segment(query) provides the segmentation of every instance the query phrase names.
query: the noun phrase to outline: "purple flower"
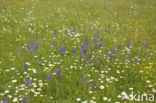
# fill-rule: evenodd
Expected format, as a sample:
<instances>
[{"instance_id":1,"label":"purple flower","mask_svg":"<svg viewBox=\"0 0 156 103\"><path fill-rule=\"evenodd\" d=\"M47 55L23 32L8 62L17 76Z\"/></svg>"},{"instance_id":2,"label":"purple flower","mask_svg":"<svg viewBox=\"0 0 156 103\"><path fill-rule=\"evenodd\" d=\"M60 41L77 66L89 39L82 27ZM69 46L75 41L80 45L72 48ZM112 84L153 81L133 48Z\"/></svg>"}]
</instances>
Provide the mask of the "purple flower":
<instances>
[{"instance_id":1,"label":"purple flower","mask_svg":"<svg viewBox=\"0 0 156 103\"><path fill-rule=\"evenodd\" d=\"M84 43L88 48L88 42L89 42L87 38Z\"/></svg>"},{"instance_id":2,"label":"purple flower","mask_svg":"<svg viewBox=\"0 0 156 103\"><path fill-rule=\"evenodd\" d=\"M94 81L92 85L93 85L94 89L95 88L97 87L97 81Z\"/></svg>"},{"instance_id":3,"label":"purple flower","mask_svg":"<svg viewBox=\"0 0 156 103\"><path fill-rule=\"evenodd\" d=\"M60 48L60 52L65 52L66 51L66 47L65 46Z\"/></svg>"},{"instance_id":4,"label":"purple flower","mask_svg":"<svg viewBox=\"0 0 156 103\"><path fill-rule=\"evenodd\" d=\"M109 54L107 49L105 49L107 56Z\"/></svg>"},{"instance_id":5,"label":"purple flower","mask_svg":"<svg viewBox=\"0 0 156 103\"><path fill-rule=\"evenodd\" d=\"M21 103L27 103L27 102L23 97Z\"/></svg>"},{"instance_id":6,"label":"purple flower","mask_svg":"<svg viewBox=\"0 0 156 103\"><path fill-rule=\"evenodd\" d=\"M74 48L72 51L73 55L74 54L76 53L76 49Z\"/></svg>"},{"instance_id":7,"label":"purple flower","mask_svg":"<svg viewBox=\"0 0 156 103\"><path fill-rule=\"evenodd\" d=\"M65 39L64 40L63 38L62 43L65 43Z\"/></svg>"},{"instance_id":8,"label":"purple flower","mask_svg":"<svg viewBox=\"0 0 156 103\"><path fill-rule=\"evenodd\" d=\"M30 51L30 48L28 44L27 45L27 50Z\"/></svg>"},{"instance_id":9,"label":"purple flower","mask_svg":"<svg viewBox=\"0 0 156 103\"><path fill-rule=\"evenodd\" d=\"M130 46L130 40L127 40L127 48L131 47Z\"/></svg>"},{"instance_id":10,"label":"purple flower","mask_svg":"<svg viewBox=\"0 0 156 103\"><path fill-rule=\"evenodd\" d=\"M118 47L118 51L121 47L121 46L120 44Z\"/></svg>"},{"instance_id":11,"label":"purple flower","mask_svg":"<svg viewBox=\"0 0 156 103\"><path fill-rule=\"evenodd\" d=\"M52 76L50 73L47 77L47 80L51 80Z\"/></svg>"},{"instance_id":12,"label":"purple flower","mask_svg":"<svg viewBox=\"0 0 156 103\"><path fill-rule=\"evenodd\" d=\"M99 30L97 30L97 35L99 35Z\"/></svg>"},{"instance_id":13,"label":"purple flower","mask_svg":"<svg viewBox=\"0 0 156 103\"><path fill-rule=\"evenodd\" d=\"M110 30L110 24L108 24L108 30Z\"/></svg>"},{"instance_id":14,"label":"purple flower","mask_svg":"<svg viewBox=\"0 0 156 103\"><path fill-rule=\"evenodd\" d=\"M98 56L99 59L103 58L101 57L103 56Z\"/></svg>"},{"instance_id":15,"label":"purple flower","mask_svg":"<svg viewBox=\"0 0 156 103\"><path fill-rule=\"evenodd\" d=\"M86 45L82 44L81 48L85 48L85 46Z\"/></svg>"},{"instance_id":16,"label":"purple flower","mask_svg":"<svg viewBox=\"0 0 156 103\"><path fill-rule=\"evenodd\" d=\"M89 27L89 32L91 32L91 27Z\"/></svg>"},{"instance_id":17,"label":"purple flower","mask_svg":"<svg viewBox=\"0 0 156 103\"><path fill-rule=\"evenodd\" d=\"M115 54L115 51L113 51L115 50L111 51L112 56L116 55Z\"/></svg>"},{"instance_id":18,"label":"purple flower","mask_svg":"<svg viewBox=\"0 0 156 103\"><path fill-rule=\"evenodd\" d=\"M32 47L30 48L34 48L35 47L35 43L31 42L30 46Z\"/></svg>"},{"instance_id":19,"label":"purple flower","mask_svg":"<svg viewBox=\"0 0 156 103\"><path fill-rule=\"evenodd\" d=\"M75 33L75 28L73 26L73 33Z\"/></svg>"},{"instance_id":20,"label":"purple flower","mask_svg":"<svg viewBox=\"0 0 156 103\"><path fill-rule=\"evenodd\" d=\"M36 40L40 39L39 38L37 34L36 36Z\"/></svg>"},{"instance_id":21,"label":"purple flower","mask_svg":"<svg viewBox=\"0 0 156 103\"><path fill-rule=\"evenodd\" d=\"M52 43L55 48L56 44L56 43L54 42Z\"/></svg>"},{"instance_id":22,"label":"purple flower","mask_svg":"<svg viewBox=\"0 0 156 103\"><path fill-rule=\"evenodd\" d=\"M29 78L26 78L25 83L26 86L30 87L31 86L31 82Z\"/></svg>"},{"instance_id":23,"label":"purple flower","mask_svg":"<svg viewBox=\"0 0 156 103\"><path fill-rule=\"evenodd\" d=\"M82 53L86 54L87 53L87 49L82 49L82 51L81 49Z\"/></svg>"},{"instance_id":24,"label":"purple flower","mask_svg":"<svg viewBox=\"0 0 156 103\"><path fill-rule=\"evenodd\" d=\"M109 32L110 28L110 23L108 26L108 28L109 29L105 30L105 32Z\"/></svg>"},{"instance_id":25,"label":"purple flower","mask_svg":"<svg viewBox=\"0 0 156 103\"><path fill-rule=\"evenodd\" d=\"M82 81L85 86L88 82L84 76L83 75L82 80Z\"/></svg>"},{"instance_id":26,"label":"purple flower","mask_svg":"<svg viewBox=\"0 0 156 103\"><path fill-rule=\"evenodd\" d=\"M33 94L31 97L28 98L31 100L33 100L34 96Z\"/></svg>"},{"instance_id":27,"label":"purple flower","mask_svg":"<svg viewBox=\"0 0 156 103\"><path fill-rule=\"evenodd\" d=\"M25 62L24 67L24 69L27 70L28 66Z\"/></svg>"},{"instance_id":28,"label":"purple flower","mask_svg":"<svg viewBox=\"0 0 156 103\"><path fill-rule=\"evenodd\" d=\"M59 69L57 69L56 76L57 74L57 78L61 78L61 70Z\"/></svg>"},{"instance_id":29,"label":"purple flower","mask_svg":"<svg viewBox=\"0 0 156 103\"><path fill-rule=\"evenodd\" d=\"M57 31L55 29L55 37L57 37Z\"/></svg>"},{"instance_id":30,"label":"purple flower","mask_svg":"<svg viewBox=\"0 0 156 103\"><path fill-rule=\"evenodd\" d=\"M137 64L138 62L139 56L137 56L135 60L136 62Z\"/></svg>"},{"instance_id":31,"label":"purple flower","mask_svg":"<svg viewBox=\"0 0 156 103\"><path fill-rule=\"evenodd\" d=\"M100 38L101 44L100 42L99 47L102 47L103 45L103 38Z\"/></svg>"},{"instance_id":32,"label":"purple flower","mask_svg":"<svg viewBox=\"0 0 156 103\"><path fill-rule=\"evenodd\" d=\"M37 50L39 47L40 46L35 44L34 51L38 51Z\"/></svg>"},{"instance_id":33,"label":"purple flower","mask_svg":"<svg viewBox=\"0 0 156 103\"><path fill-rule=\"evenodd\" d=\"M93 53L90 53L88 59L90 63L91 60L91 56L92 58Z\"/></svg>"},{"instance_id":34,"label":"purple flower","mask_svg":"<svg viewBox=\"0 0 156 103\"><path fill-rule=\"evenodd\" d=\"M0 102L3 103L8 103L8 99L4 99Z\"/></svg>"},{"instance_id":35,"label":"purple flower","mask_svg":"<svg viewBox=\"0 0 156 103\"><path fill-rule=\"evenodd\" d=\"M97 44L95 44L95 49L97 49Z\"/></svg>"}]
</instances>

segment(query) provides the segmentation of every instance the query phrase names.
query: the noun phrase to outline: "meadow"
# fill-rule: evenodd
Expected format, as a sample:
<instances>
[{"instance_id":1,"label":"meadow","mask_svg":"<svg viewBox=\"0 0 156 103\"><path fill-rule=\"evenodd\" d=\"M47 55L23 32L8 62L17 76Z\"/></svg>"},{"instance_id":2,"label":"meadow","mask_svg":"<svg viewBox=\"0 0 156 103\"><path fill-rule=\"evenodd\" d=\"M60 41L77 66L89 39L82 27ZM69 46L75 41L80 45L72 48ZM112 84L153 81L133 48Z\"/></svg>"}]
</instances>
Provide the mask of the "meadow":
<instances>
[{"instance_id":1,"label":"meadow","mask_svg":"<svg viewBox=\"0 0 156 103\"><path fill-rule=\"evenodd\" d=\"M156 103L156 67L155 69L156 59L156 4L156 0L0 0L0 103ZM145 98L141 98L143 94Z\"/></svg>"}]
</instances>

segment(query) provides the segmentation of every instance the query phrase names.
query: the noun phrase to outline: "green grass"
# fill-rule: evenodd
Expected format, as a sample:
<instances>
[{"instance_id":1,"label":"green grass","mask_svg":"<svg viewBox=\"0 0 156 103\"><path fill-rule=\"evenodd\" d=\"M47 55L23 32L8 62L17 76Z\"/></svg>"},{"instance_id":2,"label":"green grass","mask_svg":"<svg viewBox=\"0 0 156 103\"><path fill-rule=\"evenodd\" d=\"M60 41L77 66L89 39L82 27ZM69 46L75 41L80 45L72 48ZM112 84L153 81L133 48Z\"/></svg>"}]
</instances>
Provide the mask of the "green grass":
<instances>
[{"instance_id":1,"label":"green grass","mask_svg":"<svg viewBox=\"0 0 156 103\"><path fill-rule=\"evenodd\" d=\"M1 0L0 3L0 101L6 99L11 103L17 96L18 100L17 103L21 103L20 97L24 97L28 103L86 103L83 101L88 101L88 103L118 103L116 102L125 103L133 103L137 101L123 100L117 97L124 91L129 94L132 92L129 88L133 88L133 92L137 94L144 94L142 93L152 94L156 97L154 90L156 90L156 72L155 67L156 61L155 50L156 46L155 44L156 34L156 1L154 0L74 0ZM88 39L87 53L82 55L82 60L80 55L82 44ZM103 45L95 50L95 44L93 38L96 34L100 37L95 39L99 46L101 37L103 40ZM29 87L25 86L25 81L28 76L31 80L31 86ZM56 72L59 67L61 71L61 78L57 78ZM31 44L40 46L35 52L33 47L31 48ZM60 48L64 46L66 47L66 51L60 54ZM53 75L50 81L46 79L49 74ZM27 70L24 69L24 65L29 63ZM92 87L96 80L97 84L97 88ZM130 48L127 48L127 41L130 41ZM111 100L104 101L102 97L106 97ZM150 101L144 101L140 101L140 103L150 103ZM73 54L72 51L75 47L77 53ZM112 56L111 51L115 50L115 56ZM82 82L84 78L88 83L87 85ZM90 54L92 54L91 61L88 59ZM75 34L71 34L71 33L75 27ZM31 49L31 53L27 48L27 44ZM57 32L58 37L55 37L55 29ZM110 25L110 29L107 33L108 25ZM56 43L56 47L52 45L54 41ZM106 48L110 52L106 55ZM105 88L101 90L100 86L104 86ZM81 35L75 38L75 35L79 34ZM12 80L18 80L14 84ZM5 93L7 89L10 93ZM77 101L78 97L82 100ZM117 50L120 44L121 48ZM89 28L91 28L91 32L89 32ZM11 70L14 66L15 70ZM69 32L66 34L66 30ZM136 63L136 57L138 58ZM32 89L36 91L34 93ZM61 41L65 40L64 43Z\"/></svg>"}]
</instances>

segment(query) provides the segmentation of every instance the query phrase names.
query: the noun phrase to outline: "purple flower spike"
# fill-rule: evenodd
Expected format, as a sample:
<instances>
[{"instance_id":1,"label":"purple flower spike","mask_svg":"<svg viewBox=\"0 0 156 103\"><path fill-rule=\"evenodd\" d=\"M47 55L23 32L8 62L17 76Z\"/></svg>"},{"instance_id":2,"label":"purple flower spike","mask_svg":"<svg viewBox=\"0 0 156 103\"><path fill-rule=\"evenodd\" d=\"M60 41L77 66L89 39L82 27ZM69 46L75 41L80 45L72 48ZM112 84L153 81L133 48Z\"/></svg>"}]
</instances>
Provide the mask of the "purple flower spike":
<instances>
[{"instance_id":1,"label":"purple flower spike","mask_svg":"<svg viewBox=\"0 0 156 103\"><path fill-rule=\"evenodd\" d=\"M88 41L89 43L88 39L86 39L84 44L88 47Z\"/></svg>"},{"instance_id":2,"label":"purple flower spike","mask_svg":"<svg viewBox=\"0 0 156 103\"><path fill-rule=\"evenodd\" d=\"M73 33L75 33L75 28L73 26Z\"/></svg>"},{"instance_id":3,"label":"purple flower spike","mask_svg":"<svg viewBox=\"0 0 156 103\"><path fill-rule=\"evenodd\" d=\"M37 50L39 47L39 45L35 45L34 51L38 51Z\"/></svg>"},{"instance_id":4,"label":"purple flower spike","mask_svg":"<svg viewBox=\"0 0 156 103\"><path fill-rule=\"evenodd\" d=\"M82 53L86 54L87 53L87 49L83 49L82 52Z\"/></svg>"},{"instance_id":5,"label":"purple flower spike","mask_svg":"<svg viewBox=\"0 0 156 103\"><path fill-rule=\"evenodd\" d=\"M65 46L60 48L60 52L65 52L66 51L66 47Z\"/></svg>"},{"instance_id":6,"label":"purple flower spike","mask_svg":"<svg viewBox=\"0 0 156 103\"><path fill-rule=\"evenodd\" d=\"M115 50L111 51L112 56L116 55L115 54L115 51L113 51Z\"/></svg>"},{"instance_id":7,"label":"purple flower spike","mask_svg":"<svg viewBox=\"0 0 156 103\"><path fill-rule=\"evenodd\" d=\"M50 73L47 77L47 80L51 80L52 76Z\"/></svg>"},{"instance_id":8,"label":"purple flower spike","mask_svg":"<svg viewBox=\"0 0 156 103\"><path fill-rule=\"evenodd\" d=\"M74 48L72 51L73 55L74 54L76 53L76 49Z\"/></svg>"},{"instance_id":9,"label":"purple flower spike","mask_svg":"<svg viewBox=\"0 0 156 103\"><path fill-rule=\"evenodd\" d=\"M91 32L91 27L89 27L89 32Z\"/></svg>"},{"instance_id":10,"label":"purple flower spike","mask_svg":"<svg viewBox=\"0 0 156 103\"><path fill-rule=\"evenodd\" d=\"M130 46L130 40L127 40L127 48L131 47Z\"/></svg>"},{"instance_id":11,"label":"purple flower spike","mask_svg":"<svg viewBox=\"0 0 156 103\"><path fill-rule=\"evenodd\" d=\"M28 66L25 62L24 67L24 69L27 70Z\"/></svg>"},{"instance_id":12,"label":"purple flower spike","mask_svg":"<svg viewBox=\"0 0 156 103\"><path fill-rule=\"evenodd\" d=\"M105 49L107 56L109 54L107 49Z\"/></svg>"},{"instance_id":13,"label":"purple flower spike","mask_svg":"<svg viewBox=\"0 0 156 103\"><path fill-rule=\"evenodd\" d=\"M61 70L59 69L57 69L56 76L57 74L57 78L61 78Z\"/></svg>"},{"instance_id":14,"label":"purple flower spike","mask_svg":"<svg viewBox=\"0 0 156 103\"><path fill-rule=\"evenodd\" d=\"M56 44L56 43L54 42L52 43L55 48Z\"/></svg>"},{"instance_id":15,"label":"purple flower spike","mask_svg":"<svg viewBox=\"0 0 156 103\"><path fill-rule=\"evenodd\" d=\"M82 80L83 84L86 85L87 85L88 82L84 76L83 75Z\"/></svg>"},{"instance_id":16,"label":"purple flower spike","mask_svg":"<svg viewBox=\"0 0 156 103\"><path fill-rule=\"evenodd\" d=\"M23 97L21 103L27 103L27 102Z\"/></svg>"},{"instance_id":17,"label":"purple flower spike","mask_svg":"<svg viewBox=\"0 0 156 103\"><path fill-rule=\"evenodd\" d=\"M0 103L8 103L8 99L3 99Z\"/></svg>"},{"instance_id":18,"label":"purple flower spike","mask_svg":"<svg viewBox=\"0 0 156 103\"><path fill-rule=\"evenodd\" d=\"M55 29L55 37L57 37L57 31Z\"/></svg>"},{"instance_id":19,"label":"purple flower spike","mask_svg":"<svg viewBox=\"0 0 156 103\"><path fill-rule=\"evenodd\" d=\"M27 50L30 51L30 48L28 44L27 45Z\"/></svg>"},{"instance_id":20,"label":"purple flower spike","mask_svg":"<svg viewBox=\"0 0 156 103\"><path fill-rule=\"evenodd\" d=\"M31 82L29 78L26 78L25 85L29 87L31 86Z\"/></svg>"},{"instance_id":21,"label":"purple flower spike","mask_svg":"<svg viewBox=\"0 0 156 103\"><path fill-rule=\"evenodd\" d=\"M93 85L94 89L95 88L97 87L97 81L94 81L92 85Z\"/></svg>"},{"instance_id":22,"label":"purple flower spike","mask_svg":"<svg viewBox=\"0 0 156 103\"><path fill-rule=\"evenodd\" d=\"M62 43L65 43L65 39L64 40L63 38Z\"/></svg>"}]
</instances>

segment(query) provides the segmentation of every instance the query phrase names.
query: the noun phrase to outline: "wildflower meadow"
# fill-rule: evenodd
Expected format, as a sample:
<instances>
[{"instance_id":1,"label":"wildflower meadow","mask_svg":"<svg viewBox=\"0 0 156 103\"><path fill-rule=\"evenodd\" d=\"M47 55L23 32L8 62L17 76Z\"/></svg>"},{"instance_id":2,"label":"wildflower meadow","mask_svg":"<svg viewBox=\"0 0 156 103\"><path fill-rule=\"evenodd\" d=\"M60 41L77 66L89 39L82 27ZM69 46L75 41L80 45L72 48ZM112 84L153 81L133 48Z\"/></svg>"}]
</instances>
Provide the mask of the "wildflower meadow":
<instances>
[{"instance_id":1,"label":"wildflower meadow","mask_svg":"<svg viewBox=\"0 0 156 103\"><path fill-rule=\"evenodd\" d=\"M156 0L0 0L0 103L156 103L156 21Z\"/></svg>"}]
</instances>

